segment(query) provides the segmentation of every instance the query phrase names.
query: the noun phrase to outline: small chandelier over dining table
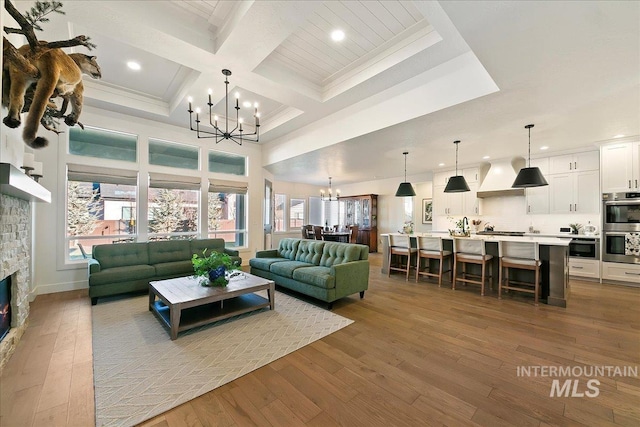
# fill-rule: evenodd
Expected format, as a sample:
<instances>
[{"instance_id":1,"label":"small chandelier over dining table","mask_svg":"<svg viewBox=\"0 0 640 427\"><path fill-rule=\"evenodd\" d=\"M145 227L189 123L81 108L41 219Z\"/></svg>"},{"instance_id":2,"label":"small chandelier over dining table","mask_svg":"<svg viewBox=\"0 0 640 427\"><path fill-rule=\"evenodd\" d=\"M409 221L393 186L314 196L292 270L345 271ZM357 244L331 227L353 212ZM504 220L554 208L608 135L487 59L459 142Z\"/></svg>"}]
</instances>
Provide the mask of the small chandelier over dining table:
<instances>
[{"instance_id":1,"label":"small chandelier over dining table","mask_svg":"<svg viewBox=\"0 0 640 427\"><path fill-rule=\"evenodd\" d=\"M254 103L254 112L253 116L255 120L254 129L254 133L244 133L243 126L243 119L239 117L240 112L239 101L239 92L235 93L235 105L236 113L235 128L229 129L229 112L228 87L229 83L228 78L232 73L227 69L223 69L221 74L225 75L225 105L224 130L218 126L219 117L213 114L212 109L213 105L211 99L212 91L210 88L208 92L209 124L213 129L213 131L201 129L200 125L201 121L199 116L201 112L200 108L195 108L195 126L192 118L194 111L192 108L193 97L188 97L188 107L190 126L190 130L196 132L197 138L215 138L216 144L227 138L241 146L243 141L259 142L260 114L258 111L258 102Z\"/></svg>"},{"instance_id":2,"label":"small chandelier over dining table","mask_svg":"<svg viewBox=\"0 0 640 427\"><path fill-rule=\"evenodd\" d=\"M325 193L324 189L320 190L321 198L322 201L337 201L340 195L340 190L336 190L336 194L335 198L332 194L332 182L331 184L332 177L329 177L328 198Z\"/></svg>"}]
</instances>

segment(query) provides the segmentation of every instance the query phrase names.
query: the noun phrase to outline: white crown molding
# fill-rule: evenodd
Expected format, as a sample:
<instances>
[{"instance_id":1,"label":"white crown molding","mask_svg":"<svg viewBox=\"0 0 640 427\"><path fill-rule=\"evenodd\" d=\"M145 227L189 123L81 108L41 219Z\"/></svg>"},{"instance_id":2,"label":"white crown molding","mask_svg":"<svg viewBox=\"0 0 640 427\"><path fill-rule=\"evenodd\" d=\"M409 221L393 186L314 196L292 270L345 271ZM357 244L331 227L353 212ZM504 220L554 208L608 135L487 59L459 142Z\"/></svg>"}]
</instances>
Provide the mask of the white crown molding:
<instances>
[{"instance_id":1,"label":"white crown molding","mask_svg":"<svg viewBox=\"0 0 640 427\"><path fill-rule=\"evenodd\" d=\"M343 69L326 79L323 87L322 100L324 102L379 74L441 41L443 39L426 20L422 20L362 57Z\"/></svg>"},{"instance_id":2,"label":"white crown molding","mask_svg":"<svg viewBox=\"0 0 640 427\"><path fill-rule=\"evenodd\" d=\"M110 85L90 80L82 80L85 87L84 97L117 105L122 105L131 108L167 117L170 113L169 104L161 100Z\"/></svg>"}]
</instances>

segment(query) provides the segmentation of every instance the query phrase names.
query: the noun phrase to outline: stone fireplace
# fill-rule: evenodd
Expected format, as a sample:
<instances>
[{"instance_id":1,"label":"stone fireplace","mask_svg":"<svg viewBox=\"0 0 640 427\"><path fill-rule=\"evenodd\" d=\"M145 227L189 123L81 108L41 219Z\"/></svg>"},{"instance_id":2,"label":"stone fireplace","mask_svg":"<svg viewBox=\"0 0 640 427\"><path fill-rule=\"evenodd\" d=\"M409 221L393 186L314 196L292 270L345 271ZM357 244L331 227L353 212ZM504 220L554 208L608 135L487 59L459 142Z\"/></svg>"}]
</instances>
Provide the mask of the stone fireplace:
<instances>
[{"instance_id":1,"label":"stone fireplace","mask_svg":"<svg viewBox=\"0 0 640 427\"><path fill-rule=\"evenodd\" d=\"M30 271L32 250L31 239L31 219L32 211L30 201L0 193L0 280L10 276L11 287L10 291L11 297L11 328L8 333L0 343L0 374L13 353L28 324L29 308Z\"/></svg>"}]
</instances>

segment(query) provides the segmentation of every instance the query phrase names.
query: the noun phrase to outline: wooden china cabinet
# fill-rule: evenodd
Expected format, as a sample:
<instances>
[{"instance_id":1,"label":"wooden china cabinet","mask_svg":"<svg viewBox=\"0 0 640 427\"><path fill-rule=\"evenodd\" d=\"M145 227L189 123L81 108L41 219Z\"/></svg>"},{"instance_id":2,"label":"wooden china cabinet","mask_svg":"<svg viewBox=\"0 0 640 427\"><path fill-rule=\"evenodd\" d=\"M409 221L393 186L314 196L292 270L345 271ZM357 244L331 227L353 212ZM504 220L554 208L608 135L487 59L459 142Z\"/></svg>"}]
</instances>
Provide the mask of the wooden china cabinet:
<instances>
[{"instance_id":1,"label":"wooden china cabinet","mask_svg":"<svg viewBox=\"0 0 640 427\"><path fill-rule=\"evenodd\" d=\"M369 246L371 252L377 252L378 233L377 230L377 194L368 194L364 195L352 196L339 196L341 223L347 226L354 225L358 225L358 230L357 243Z\"/></svg>"}]
</instances>

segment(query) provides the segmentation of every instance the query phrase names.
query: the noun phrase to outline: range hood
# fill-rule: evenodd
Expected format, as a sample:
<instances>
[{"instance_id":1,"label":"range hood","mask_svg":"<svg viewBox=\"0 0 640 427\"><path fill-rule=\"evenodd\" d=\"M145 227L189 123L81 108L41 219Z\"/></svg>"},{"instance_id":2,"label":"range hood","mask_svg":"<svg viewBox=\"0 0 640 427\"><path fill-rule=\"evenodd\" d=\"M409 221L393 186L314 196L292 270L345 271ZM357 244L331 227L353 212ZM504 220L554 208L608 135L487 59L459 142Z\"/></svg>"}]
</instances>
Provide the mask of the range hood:
<instances>
[{"instance_id":1,"label":"range hood","mask_svg":"<svg viewBox=\"0 0 640 427\"><path fill-rule=\"evenodd\" d=\"M509 159L493 161L480 186L477 192L477 198L513 196L524 196L525 192L524 188L510 188L515 180L518 172L523 167L525 167L525 160L522 158L515 158L510 160Z\"/></svg>"}]
</instances>

